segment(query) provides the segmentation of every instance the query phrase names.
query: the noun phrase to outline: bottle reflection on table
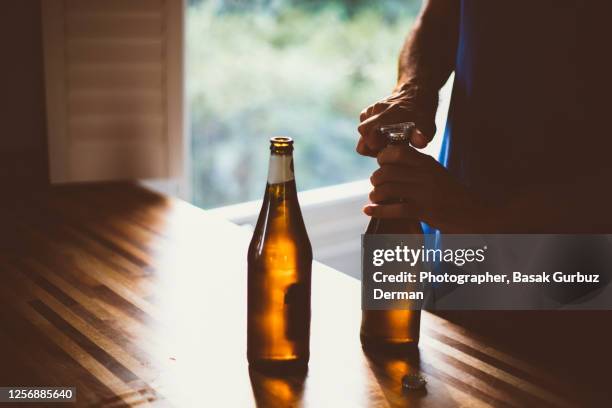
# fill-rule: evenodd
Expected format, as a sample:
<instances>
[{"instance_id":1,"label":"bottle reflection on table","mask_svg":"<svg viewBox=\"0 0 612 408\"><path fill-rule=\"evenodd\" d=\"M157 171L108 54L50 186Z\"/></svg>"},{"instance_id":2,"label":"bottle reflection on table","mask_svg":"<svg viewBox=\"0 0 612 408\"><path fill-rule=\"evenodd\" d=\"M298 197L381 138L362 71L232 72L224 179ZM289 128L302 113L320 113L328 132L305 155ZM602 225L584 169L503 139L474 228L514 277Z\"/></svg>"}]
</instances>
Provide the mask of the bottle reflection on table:
<instances>
[{"instance_id":1,"label":"bottle reflection on table","mask_svg":"<svg viewBox=\"0 0 612 408\"><path fill-rule=\"evenodd\" d=\"M303 394L305 381L307 370L298 370L273 373L259 370L253 366L249 366L249 375L255 400L258 407L293 407L300 406Z\"/></svg>"}]
</instances>

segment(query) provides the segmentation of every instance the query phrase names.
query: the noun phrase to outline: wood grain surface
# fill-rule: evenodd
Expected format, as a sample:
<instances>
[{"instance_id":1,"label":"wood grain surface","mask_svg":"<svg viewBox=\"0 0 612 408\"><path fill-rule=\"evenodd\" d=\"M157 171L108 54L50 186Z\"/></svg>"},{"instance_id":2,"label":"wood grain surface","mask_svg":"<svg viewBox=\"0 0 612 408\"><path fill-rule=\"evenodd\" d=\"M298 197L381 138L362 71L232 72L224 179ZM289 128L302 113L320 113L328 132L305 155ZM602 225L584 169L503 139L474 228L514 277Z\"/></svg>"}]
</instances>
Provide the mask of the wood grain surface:
<instances>
[{"instance_id":1,"label":"wood grain surface","mask_svg":"<svg viewBox=\"0 0 612 408\"><path fill-rule=\"evenodd\" d=\"M540 407L609 406L609 342L602 342L600 334L610 332L609 313L569 314L464 313L439 316L424 312L420 351L407 356L365 356L359 343L360 305L360 282L315 261L313 269L313 305L310 367L307 373L277 376L249 370L246 358L246 250L251 232L210 215L179 200L168 198L128 183L55 188L47 191L14 194L2 200L0 219L0 386L76 386L78 406L273 407L486 407ZM429 380L425 391L402 391L401 377L419 371Z\"/></svg>"}]
</instances>

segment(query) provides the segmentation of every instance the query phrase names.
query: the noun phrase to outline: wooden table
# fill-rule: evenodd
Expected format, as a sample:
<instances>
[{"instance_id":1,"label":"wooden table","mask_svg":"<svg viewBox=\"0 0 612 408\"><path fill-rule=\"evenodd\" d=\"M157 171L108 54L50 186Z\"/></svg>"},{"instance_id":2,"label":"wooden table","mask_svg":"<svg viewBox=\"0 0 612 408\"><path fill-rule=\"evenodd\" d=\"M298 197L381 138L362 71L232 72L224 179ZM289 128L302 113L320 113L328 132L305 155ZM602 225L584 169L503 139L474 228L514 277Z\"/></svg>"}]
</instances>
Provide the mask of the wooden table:
<instances>
[{"instance_id":1,"label":"wooden table","mask_svg":"<svg viewBox=\"0 0 612 408\"><path fill-rule=\"evenodd\" d=\"M598 371L578 372L576 364L550 364L503 346L506 342L481 336L442 317L424 312L420 354L404 358L365 356L359 344L360 290L358 281L316 262L313 268L313 299L311 361L307 375L271 376L248 370L246 355L246 249L251 235L247 230L215 218L186 203L159 195L129 183L58 188L43 192L14 194L2 200L0 220L0 386L76 386L79 406L148 406L206 407L291 406L322 407L406 406L425 407L481 406L524 407L610 406L606 388L595 387ZM399 381L406 373L421 371L429 381L425 392L403 392ZM594 343L587 338L582 346Z\"/></svg>"}]
</instances>

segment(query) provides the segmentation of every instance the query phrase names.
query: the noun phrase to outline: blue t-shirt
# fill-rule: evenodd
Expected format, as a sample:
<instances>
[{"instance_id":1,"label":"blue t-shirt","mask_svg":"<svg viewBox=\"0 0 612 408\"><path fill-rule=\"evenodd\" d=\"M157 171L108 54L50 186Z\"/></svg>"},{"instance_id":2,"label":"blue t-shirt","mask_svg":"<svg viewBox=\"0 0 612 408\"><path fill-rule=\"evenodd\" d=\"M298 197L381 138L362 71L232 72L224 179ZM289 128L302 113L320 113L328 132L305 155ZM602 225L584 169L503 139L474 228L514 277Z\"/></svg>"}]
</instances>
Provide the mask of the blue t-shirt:
<instances>
[{"instance_id":1,"label":"blue t-shirt","mask_svg":"<svg viewBox=\"0 0 612 408\"><path fill-rule=\"evenodd\" d=\"M612 174L610 161L607 157L612 147L610 133L607 128L608 87L611 75L609 59L612 19L609 2L573 0L462 0L459 38L453 91L440 161L455 175L483 198L491 202L502 202L510 195L518 193L524 188L570 180L597 173Z\"/></svg>"}]
</instances>

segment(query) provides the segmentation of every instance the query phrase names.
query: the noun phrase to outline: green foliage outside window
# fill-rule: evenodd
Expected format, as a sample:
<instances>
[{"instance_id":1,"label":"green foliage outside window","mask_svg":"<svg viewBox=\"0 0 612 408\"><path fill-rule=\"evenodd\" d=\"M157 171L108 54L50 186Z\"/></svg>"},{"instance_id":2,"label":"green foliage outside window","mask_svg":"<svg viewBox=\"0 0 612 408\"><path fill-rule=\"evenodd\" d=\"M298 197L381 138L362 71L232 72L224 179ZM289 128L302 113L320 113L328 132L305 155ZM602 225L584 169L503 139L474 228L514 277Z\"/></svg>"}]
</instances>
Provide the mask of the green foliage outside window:
<instances>
[{"instance_id":1,"label":"green foliage outside window","mask_svg":"<svg viewBox=\"0 0 612 408\"><path fill-rule=\"evenodd\" d=\"M202 207L208 208L261 198L266 178L269 137L279 134L295 138L295 163L298 188L302 190L366 178L376 166L373 159L361 157L355 153L359 111L388 93L394 85L398 52L418 9L419 1L372 1L350 0L338 1L258 0L193 1L189 2L187 18L187 88L190 111L192 176L194 203Z\"/></svg>"}]
</instances>

